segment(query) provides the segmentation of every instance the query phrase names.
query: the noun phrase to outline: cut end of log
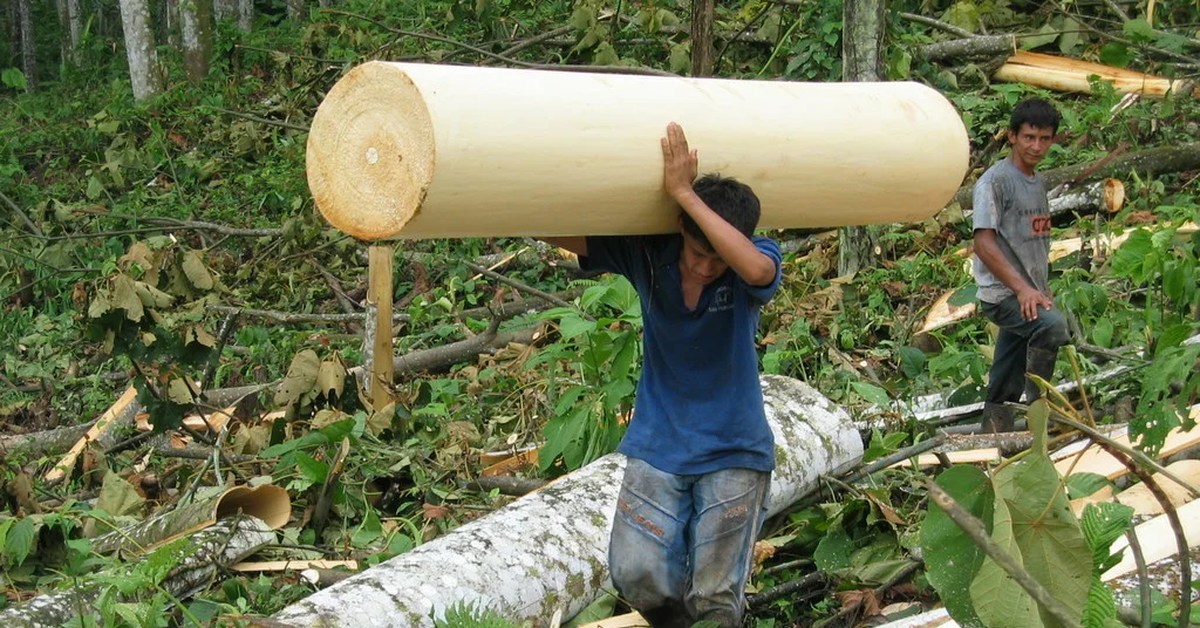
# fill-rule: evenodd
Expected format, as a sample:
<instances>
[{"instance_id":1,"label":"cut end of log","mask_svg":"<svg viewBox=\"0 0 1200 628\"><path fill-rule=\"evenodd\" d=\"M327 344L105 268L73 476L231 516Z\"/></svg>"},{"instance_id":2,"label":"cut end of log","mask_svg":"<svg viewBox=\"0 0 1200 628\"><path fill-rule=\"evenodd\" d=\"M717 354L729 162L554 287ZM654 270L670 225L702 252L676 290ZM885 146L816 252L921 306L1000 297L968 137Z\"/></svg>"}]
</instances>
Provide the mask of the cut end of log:
<instances>
[{"instance_id":1,"label":"cut end of log","mask_svg":"<svg viewBox=\"0 0 1200 628\"><path fill-rule=\"evenodd\" d=\"M383 62L369 62L355 68L335 84L318 109L312 123L307 143L306 166L309 185L318 208L329 223L340 230L362 240L384 239L398 233L421 206L433 176L435 148L432 119L419 89L399 67Z\"/></svg>"},{"instance_id":2,"label":"cut end of log","mask_svg":"<svg viewBox=\"0 0 1200 628\"><path fill-rule=\"evenodd\" d=\"M1119 179L1111 178L1104 179L1104 205L1109 213L1115 213L1119 211L1123 208L1125 199L1125 191L1123 183Z\"/></svg>"}]
</instances>

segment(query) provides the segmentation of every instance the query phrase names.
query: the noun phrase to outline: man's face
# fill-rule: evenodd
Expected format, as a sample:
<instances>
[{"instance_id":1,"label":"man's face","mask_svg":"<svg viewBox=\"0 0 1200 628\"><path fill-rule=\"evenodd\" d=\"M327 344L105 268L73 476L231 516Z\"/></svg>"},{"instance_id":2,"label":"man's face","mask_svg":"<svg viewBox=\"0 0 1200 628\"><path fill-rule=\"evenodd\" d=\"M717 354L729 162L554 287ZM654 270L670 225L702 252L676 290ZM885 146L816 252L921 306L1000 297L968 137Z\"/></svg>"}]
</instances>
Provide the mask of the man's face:
<instances>
[{"instance_id":1,"label":"man's face","mask_svg":"<svg viewBox=\"0 0 1200 628\"><path fill-rule=\"evenodd\" d=\"M708 249L697 240L683 231L683 245L680 258L681 273L685 281L695 281L702 285L707 285L722 275L728 269L728 264L715 252Z\"/></svg>"},{"instance_id":2,"label":"man's face","mask_svg":"<svg viewBox=\"0 0 1200 628\"><path fill-rule=\"evenodd\" d=\"M1008 139L1012 147L1012 154L1015 165L1025 173L1031 174L1039 163L1043 160L1054 140L1054 130L1049 127L1036 127L1024 122L1017 132L1008 131Z\"/></svg>"}]
</instances>

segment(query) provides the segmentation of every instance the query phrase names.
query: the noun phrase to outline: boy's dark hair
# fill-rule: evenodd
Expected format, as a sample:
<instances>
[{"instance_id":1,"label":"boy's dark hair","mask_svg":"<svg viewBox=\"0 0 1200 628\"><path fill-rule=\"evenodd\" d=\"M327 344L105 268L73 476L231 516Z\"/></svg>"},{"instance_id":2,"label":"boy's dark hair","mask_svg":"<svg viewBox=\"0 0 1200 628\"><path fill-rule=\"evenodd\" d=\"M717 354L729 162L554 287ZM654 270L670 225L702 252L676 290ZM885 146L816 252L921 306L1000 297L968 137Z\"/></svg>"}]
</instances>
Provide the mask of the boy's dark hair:
<instances>
[{"instance_id":1,"label":"boy's dark hair","mask_svg":"<svg viewBox=\"0 0 1200 628\"><path fill-rule=\"evenodd\" d=\"M723 177L718 174L706 174L693 184L694 191L710 208L748 238L752 236L760 219L761 208L759 199L749 186L731 177ZM681 217L684 231L710 251L712 247L707 237L687 212L682 212Z\"/></svg>"},{"instance_id":2,"label":"boy's dark hair","mask_svg":"<svg viewBox=\"0 0 1200 628\"><path fill-rule=\"evenodd\" d=\"M1052 104L1040 98L1031 98L1017 104L1011 113L1009 129L1015 133L1019 132L1024 123L1036 128L1050 128L1056 134L1062 117Z\"/></svg>"}]
</instances>

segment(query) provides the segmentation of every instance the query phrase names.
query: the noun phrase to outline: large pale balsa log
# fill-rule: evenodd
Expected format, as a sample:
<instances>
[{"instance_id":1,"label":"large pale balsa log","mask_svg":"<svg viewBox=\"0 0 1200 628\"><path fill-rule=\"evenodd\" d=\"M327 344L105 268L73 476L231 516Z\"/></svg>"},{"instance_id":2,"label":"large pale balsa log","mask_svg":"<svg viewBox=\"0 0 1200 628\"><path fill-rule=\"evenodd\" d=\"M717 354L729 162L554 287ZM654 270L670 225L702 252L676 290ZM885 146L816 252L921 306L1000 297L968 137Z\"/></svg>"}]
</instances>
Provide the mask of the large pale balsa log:
<instances>
[{"instance_id":1,"label":"large pale balsa log","mask_svg":"<svg viewBox=\"0 0 1200 628\"><path fill-rule=\"evenodd\" d=\"M658 77L378 62L356 66L332 87L313 118L307 146L307 177L318 208L332 225L361 239L485 236L661 233L675 230L677 211L662 190L660 140L669 121L680 122L699 154L701 171L735 176L753 187L763 203L762 227L820 227L922 220L943 207L960 184L968 166L968 136L958 113L940 93L916 82L818 83Z\"/></svg>"},{"instance_id":2,"label":"large pale balsa log","mask_svg":"<svg viewBox=\"0 0 1200 628\"><path fill-rule=\"evenodd\" d=\"M544 625L558 610L568 619L593 600L607 580L607 542L625 458L612 453L490 515L315 594L281 611L273 618L297 626L411 627L428 626L452 604L463 601L494 609L510 619ZM768 511L775 514L815 488L820 474L836 473L859 462L862 452L861 439L847 413L804 383L778 376L765 376L763 384L767 413L776 438L777 466L772 479Z\"/></svg>"},{"instance_id":3,"label":"large pale balsa log","mask_svg":"<svg viewBox=\"0 0 1200 628\"><path fill-rule=\"evenodd\" d=\"M1094 75L1103 81L1111 83L1115 91L1161 97L1169 92L1187 89L1196 97L1200 97L1200 89L1191 88L1182 80L1173 80L1143 73L1070 58L1025 51L1018 51L995 72L994 77L998 80L1009 82L1020 82L1057 91L1091 93L1090 77Z\"/></svg>"},{"instance_id":4,"label":"large pale balsa log","mask_svg":"<svg viewBox=\"0 0 1200 628\"><path fill-rule=\"evenodd\" d=\"M94 609L94 603L102 591L102 582L112 582L123 576L128 577L140 564L173 565L157 585L177 599L185 599L206 586L229 566L252 554L261 547L274 541L275 536L266 523L250 516L234 516L226 519L190 537L182 538L160 548L137 564L122 566L93 578L84 579L77 586L35 598L27 603L0 612L0 626L7 628L58 627L77 617L82 609L90 614ZM99 625L91 617L82 625ZM152 594L154 590L136 592Z\"/></svg>"}]
</instances>

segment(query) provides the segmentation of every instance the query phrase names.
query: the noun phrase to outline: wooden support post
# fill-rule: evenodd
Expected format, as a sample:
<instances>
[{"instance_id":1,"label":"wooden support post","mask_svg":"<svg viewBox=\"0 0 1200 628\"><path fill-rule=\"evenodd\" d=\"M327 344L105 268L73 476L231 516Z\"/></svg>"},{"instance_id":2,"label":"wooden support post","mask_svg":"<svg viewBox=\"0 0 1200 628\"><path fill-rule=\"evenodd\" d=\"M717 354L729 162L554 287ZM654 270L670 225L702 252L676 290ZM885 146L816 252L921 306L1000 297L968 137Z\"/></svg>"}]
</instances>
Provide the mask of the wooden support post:
<instances>
[{"instance_id":1,"label":"wooden support post","mask_svg":"<svg viewBox=\"0 0 1200 628\"><path fill-rule=\"evenodd\" d=\"M394 247L389 244L373 244L369 247L368 292L368 329L374 329L373 340L368 336L371 364L369 371L370 383L368 390L372 407L376 410L384 408L391 400L391 387L394 377L392 327L393 293L393 267Z\"/></svg>"}]
</instances>

